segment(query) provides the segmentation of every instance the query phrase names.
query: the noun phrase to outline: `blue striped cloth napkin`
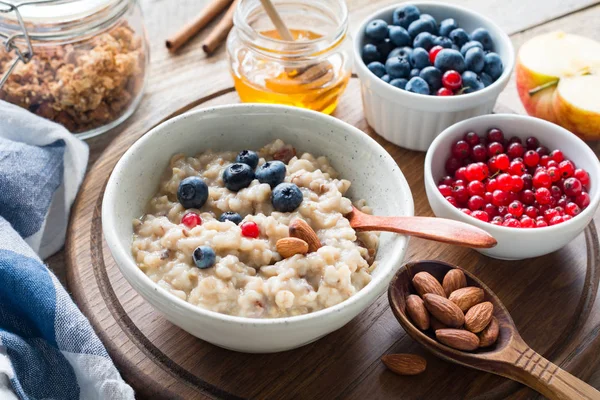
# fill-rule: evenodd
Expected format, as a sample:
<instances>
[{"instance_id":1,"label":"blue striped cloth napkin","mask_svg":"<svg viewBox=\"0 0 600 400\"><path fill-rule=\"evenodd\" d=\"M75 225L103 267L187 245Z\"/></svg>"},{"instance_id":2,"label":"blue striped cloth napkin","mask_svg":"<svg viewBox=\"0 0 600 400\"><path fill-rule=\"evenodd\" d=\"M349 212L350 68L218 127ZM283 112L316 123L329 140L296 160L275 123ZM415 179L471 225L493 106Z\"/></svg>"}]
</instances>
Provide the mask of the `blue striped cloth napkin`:
<instances>
[{"instance_id":1,"label":"blue striped cloth napkin","mask_svg":"<svg viewBox=\"0 0 600 400\"><path fill-rule=\"evenodd\" d=\"M134 399L133 390L123 381L100 341L87 320L78 309L55 276L41 260L63 247L70 208L85 173L88 156L88 146L59 125L42 119L16 106L0 101L0 399Z\"/></svg>"}]
</instances>

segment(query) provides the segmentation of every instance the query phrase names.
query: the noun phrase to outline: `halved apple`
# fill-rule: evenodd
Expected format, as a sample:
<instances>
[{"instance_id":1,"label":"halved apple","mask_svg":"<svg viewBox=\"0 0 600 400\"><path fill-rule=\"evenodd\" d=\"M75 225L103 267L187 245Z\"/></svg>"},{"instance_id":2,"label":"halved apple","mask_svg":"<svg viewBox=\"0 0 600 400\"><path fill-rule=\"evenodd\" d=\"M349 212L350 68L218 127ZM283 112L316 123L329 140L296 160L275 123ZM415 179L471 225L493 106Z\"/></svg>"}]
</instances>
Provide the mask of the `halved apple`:
<instances>
[{"instance_id":1,"label":"halved apple","mask_svg":"<svg viewBox=\"0 0 600 400\"><path fill-rule=\"evenodd\" d=\"M581 36L559 32L552 32L532 38L522 46L519 52L516 69L517 87L521 100L529 114L558 124L587 139L600 138L600 43Z\"/></svg>"}]
</instances>

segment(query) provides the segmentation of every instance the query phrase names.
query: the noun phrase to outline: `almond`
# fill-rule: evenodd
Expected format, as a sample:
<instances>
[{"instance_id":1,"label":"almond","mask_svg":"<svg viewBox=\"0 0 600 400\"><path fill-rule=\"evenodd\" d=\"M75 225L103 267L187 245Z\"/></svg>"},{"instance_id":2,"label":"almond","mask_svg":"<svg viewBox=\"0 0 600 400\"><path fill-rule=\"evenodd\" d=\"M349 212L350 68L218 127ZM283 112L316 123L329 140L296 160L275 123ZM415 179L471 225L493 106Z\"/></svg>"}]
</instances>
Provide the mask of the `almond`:
<instances>
[{"instance_id":1,"label":"almond","mask_svg":"<svg viewBox=\"0 0 600 400\"><path fill-rule=\"evenodd\" d=\"M322 245L317 235L307 222L301 219L295 219L289 226L289 232L290 236L301 239L307 243L309 252L314 252L323 246Z\"/></svg>"},{"instance_id":2,"label":"almond","mask_svg":"<svg viewBox=\"0 0 600 400\"><path fill-rule=\"evenodd\" d=\"M425 371L427 363L423 357L412 354L389 354L382 356L381 359L388 369L399 375L416 375Z\"/></svg>"},{"instance_id":3,"label":"almond","mask_svg":"<svg viewBox=\"0 0 600 400\"><path fill-rule=\"evenodd\" d=\"M488 347L492 345L496 342L499 335L499 325L498 320L493 316L488 326L478 335L480 340L479 347Z\"/></svg>"},{"instance_id":4,"label":"almond","mask_svg":"<svg viewBox=\"0 0 600 400\"><path fill-rule=\"evenodd\" d=\"M449 327L443 324L433 316L430 316L430 326L431 328L434 332L439 329L445 329Z\"/></svg>"},{"instance_id":5,"label":"almond","mask_svg":"<svg viewBox=\"0 0 600 400\"><path fill-rule=\"evenodd\" d=\"M450 294L458 289L462 288L467 286L466 275L459 269L451 269L445 276L443 280L442 286L445 292L447 298Z\"/></svg>"},{"instance_id":6,"label":"almond","mask_svg":"<svg viewBox=\"0 0 600 400\"><path fill-rule=\"evenodd\" d=\"M491 320L493 316L493 312L494 308L492 302L484 302L471 307L465 315L465 319L464 321L466 329L474 333L479 333L487 327Z\"/></svg>"},{"instance_id":7,"label":"almond","mask_svg":"<svg viewBox=\"0 0 600 400\"><path fill-rule=\"evenodd\" d=\"M427 293L423 297L424 303L427 310L437 319L442 323L452 328L457 328L463 325L465 318L463 313L457 305L444 297L436 294Z\"/></svg>"},{"instance_id":8,"label":"almond","mask_svg":"<svg viewBox=\"0 0 600 400\"><path fill-rule=\"evenodd\" d=\"M423 330L427 330L430 325L430 317L422 299L416 295L409 295L406 300L406 306L407 312L413 322L419 329Z\"/></svg>"},{"instance_id":9,"label":"almond","mask_svg":"<svg viewBox=\"0 0 600 400\"><path fill-rule=\"evenodd\" d=\"M292 237L284 238L278 240L276 244L276 248L278 253L284 258L288 258L293 256L297 254L307 254L309 246L304 240L298 238Z\"/></svg>"},{"instance_id":10,"label":"almond","mask_svg":"<svg viewBox=\"0 0 600 400\"><path fill-rule=\"evenodd\" d=\"M466 287L454 291L449 295L449 299L454 303L464 312L465 312L475 305L481 303L484 299L484 293L483 289L475 287Z\"/></svg>"},{"instance_id":11,"label":"almond","mask_svg":"<svg viewBox=\"0 0 600 400\"><path fill-rule=\"evenodd\" d=\"M420 272L413 276L412 282L418 294L422 297L427 293L432 293L444 297L446 297L445 293L441 285L435 277L430 274L426 272Z\"/></svg>"},{"instance_id":12,"label":"almond","mask_svg":"<svg viewBox=\"0 0 600 400\"><path fill-rule=\"evenodd\" d=\"M480 341L477 335L471 332L465 330L457 329L440 329L435 331L436 337L440 342L446 345L455 349L466 351L471 351L477 349L479 346Z\"/></svg>"}]
</instances>

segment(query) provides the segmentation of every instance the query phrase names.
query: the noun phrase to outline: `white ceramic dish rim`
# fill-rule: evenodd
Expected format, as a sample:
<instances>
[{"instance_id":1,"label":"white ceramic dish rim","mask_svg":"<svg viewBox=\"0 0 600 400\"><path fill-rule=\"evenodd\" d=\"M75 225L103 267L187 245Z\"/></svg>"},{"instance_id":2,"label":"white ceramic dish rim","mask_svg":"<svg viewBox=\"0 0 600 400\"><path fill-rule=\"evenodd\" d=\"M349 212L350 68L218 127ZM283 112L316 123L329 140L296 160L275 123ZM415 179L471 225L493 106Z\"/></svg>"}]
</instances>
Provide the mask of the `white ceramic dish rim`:
<instances>
[{"instance_id":1,"label":"white ceramic dish rim","mask_svg":"<svg viewBox=\"0 0 600 400\"><path fill-rule=\"evenodd\" d=\"M470 131L469 126L474 123L481 121L495 122L512 119L521 120L529 120L539 124L542 129L540 131L551 129L557 131L567 140L573 140L577 145L579 151L587 157L593 159L598 158L595 154L584 141L569 131L557 125L544 120L524 115L510 114L492 114L472 118L453 125L448 128L435 138L426 155L424 168L425 176L425 184L433 188L434 196L436 196L453 215L453 219L461 219L466 218L472 224L488 231L493 235L496 232L500 232L516 234L535 234L536 231L551 232L557 232L562 228L572 225L577 224L580 220L588 217L595 212L600 202L600 193L598 189L600 182L593 182L595 195L591 197L589 206L578 215L570 220L553 226L531 229L516 228L499 226L484 222L476 218L462 212L457 208L451 205L441 194L437 188L437 184L433 176L431 169L432 158L439 149L439 144L446 136L451 134L451 131ZM590 176L600 178L600 163L594 163L595 167L593 173L589 171Z\"/></svg>"},{"instance_id":2,"label":"white ceramic dish rim","mask_svg":"<svg viewBox=\"0 0 600 400\"><path fill-rule=\"evenodd\" d=\"M512 42L507 34L496 24L488 18L467 8L445 3L435 2L410 2L394 4L373 13L366 18L361 24L354 40L354 50L356 62L356 67L361 71L361 75L366 76L371 76L370 80L378 91L383 91L388 98L394 98L394 96L404 96L411 101L415 102L419 105L424 105L442 108L450 104L456 105L460 101L466 104L473 105L479 104L487 96L494 95L493 91L506 84L510 78L514 67L515 59L514 50ZM474 19L480 20L487 26L492 26L500 32L500 38L508 47L511 51L508 52L506 62L501 76L489 86L479 91L458 96L445 96L423 95L406 91L388 84L373 74L362 60L362 54L361 43L366 25L373 20L380 18L401 5L409 3L418 6L424 6L439 7L445 9L459 10L464 13L468 14ZM452 14L447 17L452 19Z\"/></svg>"},{"instance_id":3,"label":"white ceramic dish rim","mask_svg":"<svg viewBox=\"0 0 600 400\"><path fill-rule=\"evenodd\" d=\"M391 161L396 167L393 174L397 175L399 186L405 186L410 196L406 211L408 216L414 215L414 202L409 184L395 161L383 147L372 138L357 128L334 117L316 112L295 107L246 103L211 107L188 112L157 125L135 142L125 153L117 163L108 181L103 199L102 214L104 236L112 253L118 253L114 257L119 268L127 269L139 283L154 290L176 306L192 313L226 322L247 325L260 326L283 325L315 319L321 319L350 305L357 302L372 292L384 292L387 285L383 280L387 277L392 277L396 270L400 268L408 245L409 237L400 235L404 243L396 246L390 261L387 263L390 274L384 273L379 274L366 286L345 301L331 307L298 316L278 318L253 318L233 316L197 307L181 299L159 286L140 270L134 261L130 251L130 243L125 246L119 241L114 225L110 224L105 227L104 221L110 220L109 210L113 208L118 185L115 184L116 176L120 175L125 165L125 160L135 149L143 146L156 131L168 129L182 119L188 118L192 115L217 112L221 109L240 109L240 114L245 109L267 109L267 111L277 109L283 112L291 112L314 118L323 118L342 129L352 131L356 134L363 135L365 140L375 147L384 156L383 160ZM118 259L126 261L119 264ZM383 267L381 263L377 268ZM399 265L393 265L395 261Z\"/></svg>"}]
</instances>

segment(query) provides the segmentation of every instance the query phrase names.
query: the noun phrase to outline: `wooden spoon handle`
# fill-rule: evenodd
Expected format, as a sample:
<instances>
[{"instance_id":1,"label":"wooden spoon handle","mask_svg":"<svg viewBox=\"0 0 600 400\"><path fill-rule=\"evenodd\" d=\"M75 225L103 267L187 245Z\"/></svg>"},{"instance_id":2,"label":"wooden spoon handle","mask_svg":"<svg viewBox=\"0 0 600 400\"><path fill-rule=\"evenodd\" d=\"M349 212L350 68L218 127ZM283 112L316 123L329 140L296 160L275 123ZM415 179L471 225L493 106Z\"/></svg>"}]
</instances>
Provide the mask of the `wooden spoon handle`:
<instances>
[{"instance_id":1,"label":"wooden spoon handle","mask_svg":"<svg viewBox=\"0 0 600 400\"><path fill-rule=\"evenodd\" d=\"M361 215L360 226L352 226L358 231L388 231L456 245L477 248L489 248L494 246L498 243L490 234L483 230L472 225L450 219L426 217L388 217L367 215Z\"/></svg>"},{"instance_id":2,"label":"wooden spoon handle","mask_svg":"<svg viewBox=\"0 0 600 400\"><path fill-rule=\"evenodd\" d=\"M600 400L600 392L588 384L572 375L546 359L528 347L527 349L511 367L508 374L511 378L520 382L532 388L551 400L570 400L574 399L591 400Z\"/></svg>"}]
</instances>

